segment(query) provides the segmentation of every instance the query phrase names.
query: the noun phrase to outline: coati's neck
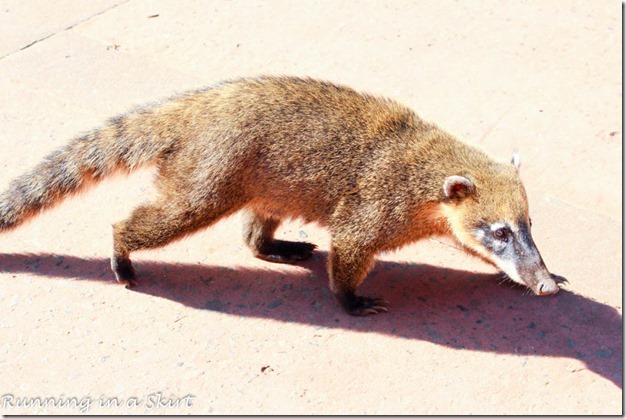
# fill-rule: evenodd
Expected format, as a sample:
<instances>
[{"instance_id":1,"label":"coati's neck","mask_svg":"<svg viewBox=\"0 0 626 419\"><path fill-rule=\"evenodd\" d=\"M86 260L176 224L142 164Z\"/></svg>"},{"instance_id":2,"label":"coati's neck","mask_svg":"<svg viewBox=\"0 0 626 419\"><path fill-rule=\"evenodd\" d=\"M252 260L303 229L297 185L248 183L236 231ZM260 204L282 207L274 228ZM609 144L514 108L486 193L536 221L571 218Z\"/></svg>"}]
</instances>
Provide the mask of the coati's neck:
<instances>
[{"instance_id":1,"label":"coati's neck","mask_svg":"<svg viewBox=\"0 0 626 419\"><path fill-rule=\"evenodd\" d=\"M471 180L480 182L481 178L499 173L503 170L504 165L497 162L478 148L461 141L450 134L433 125L428 124L419 126L413 129L410 140L414 145L411 152L407 153L405 159L411 171L413 181L419 185L418 191L423 199L430 202L443 200L443 184L446 178L454 175L467 177Z\"/></svg>"}]
</instances>

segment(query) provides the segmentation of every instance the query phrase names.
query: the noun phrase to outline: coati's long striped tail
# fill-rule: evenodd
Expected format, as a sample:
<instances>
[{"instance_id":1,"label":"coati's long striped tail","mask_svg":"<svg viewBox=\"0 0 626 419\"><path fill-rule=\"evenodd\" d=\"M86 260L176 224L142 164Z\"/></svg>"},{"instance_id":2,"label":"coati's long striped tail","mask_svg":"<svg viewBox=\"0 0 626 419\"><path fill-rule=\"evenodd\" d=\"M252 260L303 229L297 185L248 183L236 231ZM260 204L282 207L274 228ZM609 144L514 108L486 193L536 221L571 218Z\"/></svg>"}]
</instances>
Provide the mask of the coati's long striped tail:
<instances>
[{"instance_id":1,"label":"coati's long striped tail","mask_svg":"<svg viewBox=\"0 0 626 419\"><path fill-rule=\"evenodd\" d=\"M74 139L68 144L49 155L31 171L11 181L9 188L0 195L0 231L13 229L40 212L57 204L64 198L80 191L88 185L92 184L117 171L128 171L156 160L171 147L172 140L161 136L157 137L151 133L160 131L153 124L152 111L141 111L130 115L113 119L104 127Z\"/></svg>"}]
</instances>

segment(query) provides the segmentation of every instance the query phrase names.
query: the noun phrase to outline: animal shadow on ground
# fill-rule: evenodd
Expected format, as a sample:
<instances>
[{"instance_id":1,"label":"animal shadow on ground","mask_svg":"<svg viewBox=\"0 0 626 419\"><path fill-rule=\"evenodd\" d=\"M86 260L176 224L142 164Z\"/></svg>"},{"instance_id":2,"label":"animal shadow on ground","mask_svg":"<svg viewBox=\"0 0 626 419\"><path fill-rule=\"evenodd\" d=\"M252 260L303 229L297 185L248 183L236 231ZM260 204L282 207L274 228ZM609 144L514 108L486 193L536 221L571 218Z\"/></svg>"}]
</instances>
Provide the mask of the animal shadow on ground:
<instances>
[{"instance_id":1,"label":"animal shadow on ground","mask_svg":"<svg viewBox=\"0 0 626 419\"><path fill-rule=\"evenodd\" d=\"M325 265L326 252L316 251L312 259L302 264L305 268L288 274L269 263L267 269L142 261L136 263L139 285L134 291L171 300L195 309L217 311L228 315L255 317L370 333L376 333L427 341L459 350L484 351L522 356L565 357L582 361L588 369L622 388L622 317L615 308L563 289L554 296L536 297L520 287L502 283L500 274L482 274L428 265L378 261L365 283L357 290L364 295L383 297L389 301L389 312L365 318L352 317L344 314L328 289ZM89 259L48 254L0 254L0 270L10 273L25 272L46 277L104 281L120 287L120 292L130 292L115 283L107 259Z\"/></svg>"}]
</instances>

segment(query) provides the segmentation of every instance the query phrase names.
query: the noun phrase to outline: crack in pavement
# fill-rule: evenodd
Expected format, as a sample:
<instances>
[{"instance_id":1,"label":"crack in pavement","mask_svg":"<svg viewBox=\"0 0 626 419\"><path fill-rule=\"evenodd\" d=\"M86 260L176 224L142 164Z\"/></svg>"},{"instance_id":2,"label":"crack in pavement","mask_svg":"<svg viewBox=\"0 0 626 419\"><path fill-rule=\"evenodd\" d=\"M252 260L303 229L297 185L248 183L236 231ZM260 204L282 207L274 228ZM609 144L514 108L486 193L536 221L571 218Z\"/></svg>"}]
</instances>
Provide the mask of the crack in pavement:
<instances>
[{"instance_id":1,"label":"crack in pavement","mask_svg":"<svg viewBox=\"0 0 626 419\"><path fill-rule=\"evenodd\" d=\"M22 47L17 50L8 53L2 56L0 56L0 60L10 56L27 49L34 45L46 40L58 34L72 29L77 26L90 20L107 12L127 3L132 0L125 0L113 5L103 10L76 22L64 28L49 34L37 39Z\"/></svg>"}]
</instances>

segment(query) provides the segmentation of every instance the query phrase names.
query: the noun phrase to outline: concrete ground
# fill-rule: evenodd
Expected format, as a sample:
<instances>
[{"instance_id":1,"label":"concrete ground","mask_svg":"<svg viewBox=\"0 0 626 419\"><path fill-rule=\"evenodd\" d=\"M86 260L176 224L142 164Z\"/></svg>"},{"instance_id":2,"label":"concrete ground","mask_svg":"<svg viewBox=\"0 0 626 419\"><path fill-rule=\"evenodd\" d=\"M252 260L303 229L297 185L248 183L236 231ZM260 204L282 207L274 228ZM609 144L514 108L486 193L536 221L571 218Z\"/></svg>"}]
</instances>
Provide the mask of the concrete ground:
<instances>
[{"instance_id":1,"label":"concrete ground","mask_svg":"<svg viewBox=\"0 0 626 419\"><path fill-rule=\"evenodd\" d=\"M316 242L320 246L312 259L298 266L273 265L253 258L243 244L237 215L202 233L159 250L135 254L142 286L131 292L117 285L109 268L111 226L152 195L150 170L108 180L84 195L69 200L21 228L0 237L0 413L325 414L622 414L622 241L621 4L616 1L526 1L254 2L105 0L1 1L0 6L0 188L67 140L136 105L225 79L266 74L289 74L323 78L396 99L455 134L505 160L517 148L530 201L535 239L550 270L570 280L557 295L541 299L506 281L493 268L441 240L428 240L381 256L360 292L387 298L390 313L360 319L343 314L327 288L325 264L330 236L316 226L293 222L281 227L280 236Z\"/></svg>"}]
</instances>

